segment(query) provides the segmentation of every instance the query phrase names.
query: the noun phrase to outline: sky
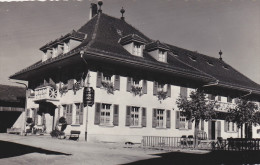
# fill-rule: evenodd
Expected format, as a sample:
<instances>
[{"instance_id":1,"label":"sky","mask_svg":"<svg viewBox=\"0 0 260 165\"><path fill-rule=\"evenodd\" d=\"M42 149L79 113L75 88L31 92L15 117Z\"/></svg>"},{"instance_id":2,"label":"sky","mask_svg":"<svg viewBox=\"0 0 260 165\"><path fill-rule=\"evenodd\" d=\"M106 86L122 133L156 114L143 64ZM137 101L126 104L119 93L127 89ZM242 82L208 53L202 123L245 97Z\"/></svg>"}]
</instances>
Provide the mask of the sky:
<instances>
[{"instance_id":1,"label":"sky","mask_svg":"<svg viewBox=\"0 0 260 165\"><path fill-rule=\"evenodd\" d=\"M218 58L220 49L223 53L223 60L260 85L260 0L156 0L103 0L103 4L102 9L104 13L120 18L121 16L120 10L123 6L126 11L124 15L127 22L137 28L151 39L158 40L180 47ZM37 1L23 2L0 2L0 84L7 84L16 85L7 79L9 76L34 63L40 60L42 54L39 48L47 43L60 37L70 32L74 29L78 29L89 20L89 15L90 3L97 2L96 0L90 0L72 1L68 0L66 1L51 1L41 2Z\"/></svg>"}]
</instances>

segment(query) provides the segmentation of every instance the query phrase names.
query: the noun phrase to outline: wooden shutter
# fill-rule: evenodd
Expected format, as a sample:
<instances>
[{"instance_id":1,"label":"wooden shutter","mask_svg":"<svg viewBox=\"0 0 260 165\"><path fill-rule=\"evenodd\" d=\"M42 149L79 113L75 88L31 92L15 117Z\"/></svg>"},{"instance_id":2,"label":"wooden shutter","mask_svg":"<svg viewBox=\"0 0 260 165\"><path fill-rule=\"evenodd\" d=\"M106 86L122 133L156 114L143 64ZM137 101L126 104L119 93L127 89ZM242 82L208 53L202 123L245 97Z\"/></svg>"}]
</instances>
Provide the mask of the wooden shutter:
<instances>
[{"instance_id":1,"label":"wooden shutter","mask_svg":"<svg viewBox=\"0 0 260 165\"><path fill-rule=\"evenodd\" d=\"M102 81L102 72L97 71L97 76L96 87L99 88L103 85L101 83Z\"/></svg>"},{"instance_id":2,"label":"wooden shutter","mask_svg":"<svg viewBox=\"0 0 260 165\"><path fill-rule=\"evenodd\" d=\"M79 124L82 125L83 123L84 111L84 107L83 103L80 103L80 107L79 116Z\"/></svg>"},{"instance_id":3,"label":"wooden shutter","mask_svg":"<svg viewBox=\"0 0 260 165\"><path fill-rule=\"evenodd\" d=\"M94 123L95 125L99 125L100 123L100 119L101 107L101 103L96 103L95 106L95 116Z\"/></svg>"},{"instance_id":4,"label":"wooden shutter","mask_svg":"<svg viewBox=\"0 0 260 165\"><path fill-rule=\"evenodd\" d=\"M34 117L35 125L39 124L38 123L38 108L35 108Z\"/></svg>"},{"instance_id":5,"label":"wooden shutter","mask_svg":"<svg viewBox=\"0 0 260 165\"><path fill-rule=\"evenodd\" d=\"M115 75L114 88L116 90L120 90L120 76L119 75Z\"/></svg>"},{"instance_id":6,"label":"wooden shutter","mask_svg":"<svg viewBox=\"0 0 260 165\"><path fill-rule=\"evenodd\" d=\"M158 90L157 92L158 85L158 82L155 82L154 80L153 87L153 95L157 95Z\"/></svg>"},{"instance_id":7,"label":"wooden shutter","mask_svg":"<svg viewBox=\"0 0 260 165\"><path fill-rule=\"evenodd\" d=\"M169 84L167 84L167 96L170 97L171 97L171 85Z\"/></svg>"},{"instance_id":8,"label":"wooden shutter","mask_svg":"<svg viewBox=\"0 0 260 165\"><path fill-rule=\"evenodd\" d=\"M157 110L155 109L153 109L152 123L152 128L156 128L157 118L157 113L156 115Z\"/></svg>"},{"instance_id":9,"label":"wooden shutter","mask_svg":"<svg viewBox=\"0 0 260 165\"><path fill-rule=\"evenodd\" d=\"M187 99L187 88L183 87L180 87L180 94L181 98L186 99Z\"/></svg>"},{"instance_id":10,"label":"wooden shutter","mask_svg":"<svg viewBox=\"0 0 260 165\"><path fill-rule=\"evenodd\" d=\"M170 110L166 110L166 128L171 128L171 111Z\"/></svg>"},{"instance_id":11,"label":"wooden shutter","mask_svg":"<svg viewBox=\"0 0 260 165\"><path fill-rule=\"evenodd\" d=\"M178 129L179 129L180 117L180 111L176 111L176 119L175 128Z\"/></svg>"},{"instance_id":12,"label":"wooden shutter","mask_svg":"<svg viewBox=\"0 0 260 165\"><path fill-rule=\"evenodd\" d=\"M42 121L41 122L43 126L45 123L45 115L46 114L42 113L42 118L41 119Z\"/></svg>"},{"instance_id":13,"label":"wooden shutter","mask_svg":"<svg viewBox=\"0 0 260 165\"><path fill-rule=\"evenodd\" d=\"M230 124L226 121L224 121L224 131L227 132L228 132L228 124Z\"/></svg>"},{"instance_id":14,"label":"wooden shutter","mask_svg":"<svg viewBox=\"0 0 260 165\"><path fill-rule=\"evenodd\" d=\"M67 109L68 107L67 116L67 124L71 125L72 123L72 104L66 106L68 106Z\"/></svg>"},{"instance_id":15,"label":"wooden shutter","mask_svg":"<svg viewBox=\"0 0 260 165\"><path fill-rule=\"evenodd\" d=\"M147 81L145 80L143 80L143 84L142 88L143 94L147 94Z\"/></svg>"},{"instance_id":16,"label":"wooden shutter","mask_svg":"<svg viewBox=\"0 0 260 165\"><path fill-rule=\"evenodd\" d=\"M221 137L221 121L217 121L217 137Z\"/></svg>"},{"instance_id":17,"label":"wooden shutter","mask_svg":"<svg viewBox=\"0 0 260 165\"><path fill-rule=\"evenodd\" d=\"M204 120L201 120L201 130L204 130Z\"/></svg>"},{"instance_id":18,"label":"wooden shutter","mask_svg":"<svg viewBox=\"0 0 260 165\"><path fill-rule=\"evenodd\" d=\"M192 123L190 119L188 122L188 129L192 129Z\"/></svg>"},{"instance_id":19,"label":"wooden shutter","mask_svg":"<svg viewBox=\"0 0 260 165\"><path fill-rule=\"evenodd\" d=\"M66 116L67 110L67 106L66 105L62 105L63 109L62 107L63 113L63 117L66 118L68 118ZM65 108L64 109L64 107L65 107Z\"/></svg>"},{"instance_id":20,"label":"wooden shutter","mask_svg":"<svg viewBox=\"0 0 260 165\"><path fill-rule=\"evenodd\" d=\"M74 79L69 79L67 83L68 83L68 90L73 89L74 81Z\"/></svg>"},{"instance_id":21,"label":"wooden shutter","mask_svg":"<svg viewBox=\"0 0 260 165\"><path fill-rule=\"evenodd\" d=\"M113 113L113 124L114 126L118 126L119 124L119 105L114 105L113 108L114 108Z\"/></svg>"},{"instance_id":22,"label":"wooden shutter","mask_svg":"<svg viewBox=\"0 0 260 165\"><path fill-rule=\"evenodd\" d=\"M59 104L58 109L58 113L57 118L59 121L60 116L60 112L61 106Z\"/></svg>"},{"instance_id":23,"label":"wooden shutter","mask_svg":"<svg viewBox=\"0 0 260 165\"><path fill-rule=\"evenodd\" d=\"M130 106L126 106L126 119L125 126L130 126L131 115L131 111L130 113L131 110L131 107Z\"/></svg>"},{"instance_id":24,"label":"wooden shutter","mask_svg":"<svg viewBox=\"0 0 260 165\"><path fill-rule=\"evenodd\" d=\"M143 107L142 110L142 126L145 127L146 127L146 115L147 117L146 112L146 108Z\"/></svg>"},{"instance_id":25,"label":"wooden shutter","mask_svg":"<svg viewBox=\"0 0 260 165\"><path fill-rule=\"evenodd\" d=\"M132 82L132 78L131 77L127 77L127 91L130 92L131 90Z\"/></svg>"},{"instance_id":26,"label":"wooden shutter","mask_svg":"<svg viewBox=\"0 0 260 165\"><path fill-rule=\"evenodd\" d=\"M211 140L212 138L211 134L212 135L211 129L212 125L212 121L208 121L208 139Z\"/></svg>"}]
</instances>

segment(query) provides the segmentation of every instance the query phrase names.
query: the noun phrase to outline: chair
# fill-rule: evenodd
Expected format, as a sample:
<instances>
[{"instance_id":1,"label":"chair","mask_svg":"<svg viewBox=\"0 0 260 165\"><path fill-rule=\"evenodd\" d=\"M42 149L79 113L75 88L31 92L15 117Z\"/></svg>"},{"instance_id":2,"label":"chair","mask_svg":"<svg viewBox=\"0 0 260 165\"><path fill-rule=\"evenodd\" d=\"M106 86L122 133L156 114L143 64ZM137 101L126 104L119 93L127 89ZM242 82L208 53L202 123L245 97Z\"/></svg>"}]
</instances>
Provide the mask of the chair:
<instances>
[{"instance_id":1,"label":"chair","mask_svg":"<svg viewBox=\"0 0 260 165\"><path fill-rule=\"evenodd\" d=\"M189 135L187 141L188 145L191 146L193 145L194 138L193 135Z\"/></svg>"}]
</instances>

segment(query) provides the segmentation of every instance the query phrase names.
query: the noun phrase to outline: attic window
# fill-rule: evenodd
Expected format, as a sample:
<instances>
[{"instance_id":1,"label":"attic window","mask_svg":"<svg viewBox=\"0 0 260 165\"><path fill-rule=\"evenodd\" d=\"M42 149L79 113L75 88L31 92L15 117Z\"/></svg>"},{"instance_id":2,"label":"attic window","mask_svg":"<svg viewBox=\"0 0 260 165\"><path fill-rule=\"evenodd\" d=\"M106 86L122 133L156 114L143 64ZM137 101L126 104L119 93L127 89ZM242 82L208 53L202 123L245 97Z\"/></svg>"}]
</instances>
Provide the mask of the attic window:
<instances>
[{"instance_id":1,"label":"attic window","mask_svg":"<svg viewBox=\"0 0 260 165\"><path fill-rule=\"evenodd\" d=\"M197 58L196 57L192 55L188 55L189 57L192 61L196 61Z\"/></svg>"},{"instance_id":2,"label":"attic window","mask_svg":"<svg viewBox=\"0 0 260 165\"><path fill-rule=\"evenodd\" d=\"M166 61L166 56L164 51L160 50L159 49L158 59L159 61L164 62Z\"/></svg>"},{"instance_id":3,"label":"attic window","mask_svg":"<svg viewBox=\"0 0 260 165\"><path fill-rule=\"evenodd\" d=\"M134 42L133 55L140 56L142 56L142 51L141 44L135 43Z\"/></svg>"},{"instance_id":4,"label":"attic window","mask_svg":"<svg viewBox=\"0 0 260 165\"><path fill-rule=\"evenodd\" d=\"M223 68L227 70L229 69L228 66L224 65L223 64Z\"/></svg>"},{"instance_id":5,"label":"attic window","mask_svg":"<svg viewBox=\"0 0 260 165\"><path fill-rule=\"evenodd\" d=\"M208 65L213 66L213 62L209 60L207 60Z\"/></svg>"}]
</instances>

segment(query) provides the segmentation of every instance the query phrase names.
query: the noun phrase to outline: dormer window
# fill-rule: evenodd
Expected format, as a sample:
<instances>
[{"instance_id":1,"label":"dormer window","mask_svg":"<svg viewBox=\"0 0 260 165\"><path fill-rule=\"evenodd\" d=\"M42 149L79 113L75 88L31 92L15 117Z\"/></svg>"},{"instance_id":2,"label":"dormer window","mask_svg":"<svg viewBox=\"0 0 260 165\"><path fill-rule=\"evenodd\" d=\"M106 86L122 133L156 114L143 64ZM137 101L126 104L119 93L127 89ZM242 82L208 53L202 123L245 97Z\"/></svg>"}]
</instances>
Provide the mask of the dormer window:
<instances>
[{"instance_id":1,"label":"dormer window","mask_svg":"<svg viewBox=\"0 0 260 165\"><path fill-rule=\"evenodd\" d=\"M69 44L69 42L64 42L63 53L66 53L70 51Z\"/></svg>"},{"instance_id":2,"label":"dormer window","mask_svg":"<svg viewBox=\"0 0 260 165\"><path fill-rule=\"evenodd\" d=\"M158 60L162 62L166 62L166 53L164 51L160 50L159 49L158 56Z\"/></svg>"},{"instance_id":3,"label":"dormer window","mask_svg":"<svg viewBox=\"0 0 260 165\"><path fill-rule=\"evenodd\" d=\"M133 48L133 55L140 56L142 56L142 48L141 44L137 43L132 44L134 45Z\"/></svg>"},{"instance_id":4,"label":"dormer window","mask_svg":"<svg viewBox=\"0 0 260 165\"><path fill-rule=\"evenodd\" d=\"M157 42L153 42L146 45L146 49L149 54L155 59L158 61L163 62L165 62L166 64L167 60L167 51L169 51L169 49L167 45L160 43L160 41L155 41Z\"/></svg>"},{"instance_id":5,"label":"dormer window","mask_svg":"<svg viewBox=\"0 0 260 165\"><path fill-rule=\"evenodd\" d=\"M125 49L131 54L136 56L143 57L143 53L144 45L146 41L142 38L139 36L135 34L131 34L126 36L125 36L121 38L120 37L119 43L123 45L124 49Z\"/></svg>"}]
</instances>

